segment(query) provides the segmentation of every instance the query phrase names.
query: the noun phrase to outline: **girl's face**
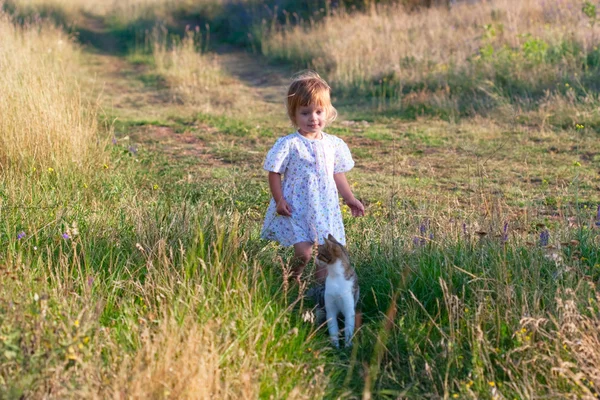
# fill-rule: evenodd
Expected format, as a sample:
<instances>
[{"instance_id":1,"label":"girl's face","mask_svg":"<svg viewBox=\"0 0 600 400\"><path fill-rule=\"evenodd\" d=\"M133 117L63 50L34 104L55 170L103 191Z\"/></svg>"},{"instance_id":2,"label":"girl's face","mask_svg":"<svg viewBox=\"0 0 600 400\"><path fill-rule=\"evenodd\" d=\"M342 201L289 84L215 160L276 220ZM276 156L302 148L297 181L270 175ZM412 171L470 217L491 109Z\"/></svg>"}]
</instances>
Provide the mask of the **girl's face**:
<instances>
[{"instance_id":1,"label":"girl's face","mask_svg":"<svg viewBox=\"0 0 600 400\"><path fill-rule=\"evenodd\" d=\"M297 126L300 133L307 134L319 134L325 126L327 117L325 107L310 105L308 106L300 106L296 111L295 117Z\"/></svg>"}]
</instances>

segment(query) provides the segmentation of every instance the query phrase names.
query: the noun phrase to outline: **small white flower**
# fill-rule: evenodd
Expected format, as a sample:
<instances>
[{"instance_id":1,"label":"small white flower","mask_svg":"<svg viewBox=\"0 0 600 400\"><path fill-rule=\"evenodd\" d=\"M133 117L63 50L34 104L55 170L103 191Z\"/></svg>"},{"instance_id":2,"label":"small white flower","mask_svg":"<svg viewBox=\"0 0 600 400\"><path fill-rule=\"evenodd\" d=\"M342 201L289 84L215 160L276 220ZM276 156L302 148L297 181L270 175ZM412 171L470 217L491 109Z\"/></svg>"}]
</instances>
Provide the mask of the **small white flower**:
<instances>
[{"instance_id":1,"label":"small white flower","mask_svg":"<svg viewBox=\"0 0 600 400\"><path fill-rule=\"evenodd\" d=\"M72 224L71 231L73 236L77 236L79 234L77 222L75 220Z\"/></svg>"},{"instance_id":2,"label":"small white flower","mask_svg":"<svg viewBox=\"0 0 600 400\"><path fill-rule=\"evenodd\" d=\"M307 322L314 323L315 317L315 315L310 311L308 310L304 312L304 313L302 316L304 322Z\"/></svg>"},{"instance_id":3,"label":"small white flower","mask_svg":"<svg viewBox=\"0 0 600 400\"><path fill-rule=\"evenodd\" d=\"M293 336L294 336L298 335L299 331L297 327L295 327L290 330L289 330L287 334Z\"/></svg>"}]
</instances>

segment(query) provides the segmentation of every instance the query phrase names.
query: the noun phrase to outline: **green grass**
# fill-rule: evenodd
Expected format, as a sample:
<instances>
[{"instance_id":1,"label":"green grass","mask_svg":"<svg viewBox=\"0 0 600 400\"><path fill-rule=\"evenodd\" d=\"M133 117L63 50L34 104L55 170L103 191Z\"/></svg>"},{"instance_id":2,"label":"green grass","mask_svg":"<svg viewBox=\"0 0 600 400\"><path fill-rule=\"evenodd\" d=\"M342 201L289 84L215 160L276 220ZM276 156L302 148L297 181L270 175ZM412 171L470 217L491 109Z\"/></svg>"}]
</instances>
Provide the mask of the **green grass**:
<instances>
[{"instance_id":1,"label":"green grass","mask_svg":"<svg viewBox=\"0 0 600 400\"><path fill-rule=\"evenodd\" d=\"M100 382L84 383L85 369L99 357L107 372L118 370L122 353L134 355L143 350L139 321L158 328L169 315L185 328L188 317L198 321L221 320L215 331L220 335L253 332L268 372L257 375L260 396L284 398L303 382L299 364L313 373L322 365L328 378L323 394L333 397L362 393L366 385L377 397L449 395L492 397L490 381L506 396L518 396L524 385L535 385L535 394L549 396L583 389L568 378L550 382L519 365L537 355L522 347L528 343L550 344L552 340L523 322L522 317L541 318L561 314L559 302L569 288L577 293L576 301L583 307L594 293L580 283L599 279L600 256L596 249L597 232L586 227L595 215L595 202L584 187L577 203L545 202L559 219L528 207L526 215L489 193L478 203L456 208L438 198L402 195L390 204L389 194L392 187L405 193L431 192L440 182L437 178L404 181L387 176L381 189L368 173L350 174L351 180L358 182L357 195L369 200L368 215L361 219L345 219L351 252L360 279L363 326L358 332L354 352L336 352L328 349L326 333L301 319L309 304L295 303L297 293L284 289L279 257L289 261L290 253L257 238L269 195L265 180L256 170L244 167L248 160L230 159L231 166L215 169L210 179L184 181L186 160L167 158L141 145L135 156L122 141L112 147L111 161L91 176L79 176L68 171L33 171L25 188L3 181L6 217L0 231L7 274L3 275L2 342L4 391L15 395L39 393L40 387L57 378L45 374L48 368L64 368L65 393L96 387ZM120 121L117 128L120 136L135 128L149 126L194 127L198 121L215 129L211 145L218 149L247 128L237 152L243 152L272 140L242 123L201 114L194 121ZM434 148L443 142L434 124L428 131L407 127L402 135L382 137L378 126L365 127L364 137L375 142L357 152L370 152L388 144ZM551 245L577 240L577 244L553 251L567 261L561 266L544 256L554 250L537 247L539 232L534 225L543 221L551 233ZM222 366L235 375L237 356L226 354ZM499 239L505 219L510 222L506 244ZM62 293L66 290L82 302L65 303ZM240 293L248 293L247 306L239 308ZM19 286L12 285L11 275L20 277ZM39 335L45 338L43 344L30 342ZM474 230L486 230L488 234L480 239ZM266 325L256 332L258 318ZM120 384L114 375L108 386ZM28 236L19 240L15 236L22 231ZM415 155L415 160L429 155L424 152ZM485 145L473 134L474 144ZM572 349L559 356L572 357ZM575 217L576 227L566 227ZM345 133L349 141L358 135ZM226 321L235 322L233 332ZM79 233L72 235L75 222ZM58 325L60 330L43 328ZM61 238L67 232L73 239Z\"/></svg>"},{"instance_id":2,"label":"green grass","mask_svg":"<svg viewBox=\"0 0 600 400\"><path fill-rule=\"evenodd\" d=\"M256 321L264 319L264 355L269 354L268 363L278 364L278 359L284 356L289 363L290 348L282 349L269 335L286 337L294 314L286 311L289 299L281 292L277 269L264 253L265 264L261 267L251 249L263 246L247 238L256 234L246 221L253 210L242 195L232 201L228 186L224 195L210 186L178 187L169 184L174 175L145 173L140 167L154 170L155 156L141 152L138 160L115 146L110 168L99 167L101 172L88 181L61 171L31 176L31 192L13 188L7 195L9 215L2 226L0 237L7 252L3 255L7 274L3 276L2 338L3 392L15 395L32 395L53 378L45 374L48 368L83 368L101 355L96 351L110 344L129 352L138 351L141 344L137 326L140 319L161 321L169 315L182 322L190 313L201 321L218 320L236 322L235 333L256 329ZM294 379L287 384L286 366L272 371L281 375L279 386L261 379L260 393L283 397L296 386ZM300 324L298 333L290 338L297 348L293 352L314 362L316 357L305 351L309 327ZM77 389L90 390L99 382L84 384L82 371L65 374L65 394ZM31 335L57 323L64 329L45 332L45 344L35 342ZM248 308L238 308L240 290L250 290ZM61 290L65 290L83 301L70 303L67 311ZM21 277L20 290L9 284L13 272ZM110 370L109 359L118 355L106 349L104 366ZM197 286L205 291L200 303L195 303ZM111 335L100 338L93 331L99 332L108 326ZM223 354L225 364L238 358L236 354ZM25 203L38 205L31 210L20 205ZM18 232L25 232L25 238L16 239ZM130 202L134 197L137 204L133 208ZM233 218L240 224L230 225Z\"/></svg>"},{"instance_id":3,"label":"green grass","mask_svg":"<svg viewBox=\"0 0 600 400\"><path fill-rule=\"evenodd\" d=\"M313 305L284 282L292 252L258 237L270 196L261 159L277 137L289 132L284 115L258 114L242 117L224 112L192 112L181 104L140 118L129 109L111 109L113 125L103 135L115 135L116 143L107 145L107 159L89 170L54 169L17 172L5 167L0 172L0 392L7 397L110 397L199 398L199 387L217 381L213 396L227 398L357 398L368 392L376 398L507 398L591 396L600 389L595 377L598 335L596 328L599 303L596 287L600 274L596 209L599 199L597 177L600 149L594 122L577 129L572 123L543 125L535 114L516 121L479 117L457 120L406 115L340 103L341 120L327 130L347 141L358 164L348 175L355 193L367 206L367 216L355 220L343 211L348 243L361 288L359 307L363 320L352 350L333 350L325 332L303 318ZM125 76L146 91L157 84L144 68ZM560 111L577 121L593 121L596 115L573 116L567 103ZM539 235L547 229L550 243L542 247ZM131 60L151 69L149 62Z\"/></svg>"}]
</instances>

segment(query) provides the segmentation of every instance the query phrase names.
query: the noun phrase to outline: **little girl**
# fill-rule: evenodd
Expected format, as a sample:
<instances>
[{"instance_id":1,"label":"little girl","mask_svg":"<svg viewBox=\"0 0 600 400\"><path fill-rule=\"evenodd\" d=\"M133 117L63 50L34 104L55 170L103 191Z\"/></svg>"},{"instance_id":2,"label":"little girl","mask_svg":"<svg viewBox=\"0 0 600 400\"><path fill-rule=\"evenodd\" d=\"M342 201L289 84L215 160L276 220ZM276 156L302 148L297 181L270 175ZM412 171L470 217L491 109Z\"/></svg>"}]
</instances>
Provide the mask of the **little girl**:
<instances>
[{"instance_id":1,"label":"little girl","mask_svg":"<svg viewBox=\"0 0 600 400\"><path fill-rule=\"evenodd\" d=\"M339 202L339 193L350 208L353 216L364 216L364 206L353 195L345 175L354 165L349 149L343 140L322 131L325 126L336 118L337 112L330 102L330 87L316 72L307 72L295 78L288 89L287 104L288 115L293 125L297 128L296 132L278 139L267 155L263 168L269 172L268 177L272 198L266 214L261 236L267 239L274 240L285 246L294 245L295 257L292 274L298 280L311 257L314 243L324 244L324 238L331 234L341 243L345 245L345 234ZM327 273L324 268L317 268L315 273L317 281L324 282Z\"/></svg>"}]
</instances>

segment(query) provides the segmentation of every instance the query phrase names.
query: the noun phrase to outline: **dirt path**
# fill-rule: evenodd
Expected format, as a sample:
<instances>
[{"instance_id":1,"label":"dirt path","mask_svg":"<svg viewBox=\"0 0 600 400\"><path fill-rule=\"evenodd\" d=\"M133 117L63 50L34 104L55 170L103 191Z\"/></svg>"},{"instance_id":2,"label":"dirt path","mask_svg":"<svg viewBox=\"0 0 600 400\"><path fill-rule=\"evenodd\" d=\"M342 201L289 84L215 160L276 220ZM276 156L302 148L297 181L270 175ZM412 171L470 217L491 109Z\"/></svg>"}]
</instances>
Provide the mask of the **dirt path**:
<instances>
[{"instance_id":1,"label":"dirt path","mask_svg":"<svg viewBox=\"0 0 600 400\"><path fill-rule=\"evenodd\" d=\"M157 75L152 76L151 66L128 62L125 57L125 45L120 38L110 31L101 17L91 14L84 14L78 29L79 40L84 46L90 78L102 85L102 104L104 108L113 108L128 116L145 114L149 116L156 115L156 108L167 109L184 113L190 109L179 102L174 102L166 86ZM253 103L254 108L264 110L281 109L287 84L292 73L291 69L271 65L261 56L227 45L218 46L214 54L224 75L228 88L242 103ZM248 104L241 107L247 110Z\"/></svg>"},{"instance_id":2,"label":"dirt path","mask_svg":"<svg viewBox=\"0 0 600 400\"><path fill-rule=\"evenodd\" d=\"M84 88L90 89L85 93L100 105L102 114L109 118L151 118L156 115L156 109L161 108L168 103L168 96L166 88L157 85L151 86L144 83L144 76L149 72L149 67L142 64L134 64L126 60L124 56L125 46L121 39L108 29L102 17L88 13L84 13L77 27L78 38L84 49L84 55L83 64L86 69L84 79L86 84Z\"/></svg>"},{"instance_id":3,"label":"dirt path","mask_svg":"<svg viewBox=\"0 0 600 400\"><path fill-rule=\"evenodd\" d=\"M76 29L79 41L90 50L99 53L109 55L114 55L125 52L125 44L108 29L102 17L88 12L82 12L81 18L78 22Z\"/></svg>"},{"instance_id":4,"label":"dirt path","mask_svg":"<svg viewBox=\"0 0 600 400\"><path fill-rule=\"evenodd\" d=\"M122 43L106 27L102 19L89 14L82 23L80 39L84 46L84 65L86 69L84 88L91 88L88 92L91 101L99 103L101 114L117 128L115 134L119 140L127 140L134 147L140 146L159 151L171 159L183 161L187 156L199 159L201 166L232 165L225 153L231 153L242 138L233 138L219 132L219 128L202 122L193 122L188 127L177 126L176 120L194 121L199 114L208 114L229 117L253 126L271 124L277 121L285 122L284 94L292 70L270 65L261 57L230 46L220 46L214 54L224 76L225 85L219 88L220 95L227 99L228 106L215 106L209 112L196 105L184 103L174 98L172 91L147 63L135 63L128 60L122 50Z\"/></svg>"},{"instance_id":5,"label":"dirt path","mask_svg":"<svg viewBox=\"0 0 600 400\"><path fill-rule=\"evenodd\" d=\"M266 104L265 105L275 105L279 108L284 101L286 89L293 71L288 68L273 66L260 56L229 47L220 47L217 51L219 62L224 72L239 81L247 91L251 92L255 100Z\"/></svg>"}]
</instances>

